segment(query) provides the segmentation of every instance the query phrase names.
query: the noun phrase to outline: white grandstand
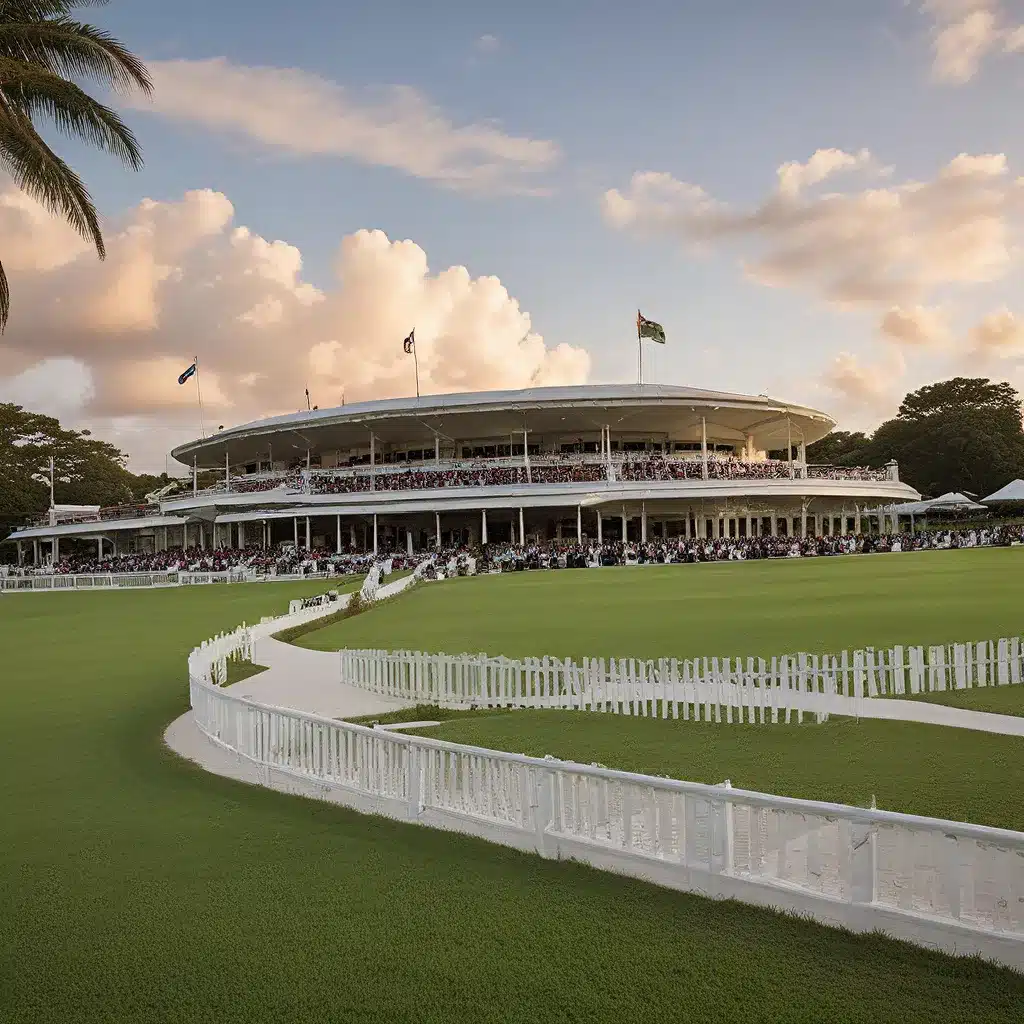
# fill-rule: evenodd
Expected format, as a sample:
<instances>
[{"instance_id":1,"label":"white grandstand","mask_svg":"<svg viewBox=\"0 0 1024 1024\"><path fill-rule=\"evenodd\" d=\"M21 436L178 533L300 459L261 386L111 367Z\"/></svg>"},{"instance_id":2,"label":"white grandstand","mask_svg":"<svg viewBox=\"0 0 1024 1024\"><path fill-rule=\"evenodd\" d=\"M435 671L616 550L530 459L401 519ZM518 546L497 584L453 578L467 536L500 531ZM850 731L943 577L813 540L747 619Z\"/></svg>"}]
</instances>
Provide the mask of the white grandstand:
<instances>
[{"instance_id":1,"label":"white grandstand","mask_svg":"<svg viewBox=\"0 0 1024 1024\"><path fill-rule=\"evenodd\" d=\"M147 505L113 509L53 509L45 519L14 532L21 564L55 562L63 546L87 544L98 555L160 552L173 547L326 549L339 552L420 552L437 546L538 541L638 542L675 538L807 537L885 530L883 523L866 519L865 511L921 497L899 479L895 463L877 471L807 465L806 447L831 431L835 422L824 413L766 398L659 385L610 385L527 389L377 401L275 417L227 429L178 447L171 454L194 474L176 493L156 493ZM197 486L213 472L219 476L216 486Z\"/></svg>"}]
</instances>

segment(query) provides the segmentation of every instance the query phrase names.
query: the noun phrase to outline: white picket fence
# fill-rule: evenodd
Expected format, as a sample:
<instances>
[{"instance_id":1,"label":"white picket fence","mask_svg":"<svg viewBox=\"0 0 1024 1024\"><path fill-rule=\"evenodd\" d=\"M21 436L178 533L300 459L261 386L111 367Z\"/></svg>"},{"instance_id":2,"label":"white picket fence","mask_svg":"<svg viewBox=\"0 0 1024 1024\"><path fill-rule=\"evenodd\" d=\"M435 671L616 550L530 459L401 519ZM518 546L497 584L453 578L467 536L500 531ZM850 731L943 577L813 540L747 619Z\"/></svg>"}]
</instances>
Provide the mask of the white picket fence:
<instances>
[{"instance_id":1,"label":"white picket fence","mask_svg":"<svg viewBox=\"0 0 1024 1024\"><path fill-rule=\"evenodd\" d=\"M584 658L581 662L551 657L517 659L464 654L455 656L419 652L351 649L339 651L341 681L384 696L452 708L481 707L559 708L699 721L750 723L802 722L805 713L812 713L820 723L830 714L952 724L1024 735L1024 722L922 702L884 699L956 689L1021 684L1023 648L1019 637L972 644L845 651L838 655L798 654L771 658L633 659Z\"/></svg>"},{"instance_id":2,"label":"white picket fence","mask_svg":"<svg viewBox=\"0 0 1024 1024\"><path fill-rule=\"evenodd\" d=\"M230 658L251 656L253 639L330 612L331 608L309 608L210 640L189 655L190 693L196 724L215 743L234 754L260 784L402 820L473 835L552 858L570 858L681 890L800 912L820 922L863 931L880 930L915 943L956 953L975 953L1024 971L1024 833L869 809L793 799L740 790L613 771L604 768L492 751L375 729L254 702L221 688Z\"/></svg>"}]
</instances>

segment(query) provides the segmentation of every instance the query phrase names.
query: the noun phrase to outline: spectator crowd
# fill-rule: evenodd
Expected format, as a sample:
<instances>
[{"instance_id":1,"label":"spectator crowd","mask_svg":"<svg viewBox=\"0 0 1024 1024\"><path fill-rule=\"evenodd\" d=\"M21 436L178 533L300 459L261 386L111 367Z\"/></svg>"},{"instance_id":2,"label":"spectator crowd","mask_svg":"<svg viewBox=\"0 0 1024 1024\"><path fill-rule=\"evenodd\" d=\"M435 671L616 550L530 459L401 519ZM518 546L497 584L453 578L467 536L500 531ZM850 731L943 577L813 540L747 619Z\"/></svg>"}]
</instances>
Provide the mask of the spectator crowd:
<instances>
[{"instance_id":1,"label":"spectator crowd","mask_svg":"<svg viewBox=\"0 0 1024 1024\"><path fill-rule=\"evenodd\" d=\"M403 552L350 551L339 554L323 548L297 549L290 544L277 549L251 548L171 548L166 551L99 557L63 555L54 567L39 568L0 566L0 575L29 575L35 572L83 575L117 573L214 572L236 571L250 575L342 575L366 572L379 558L392 557L396 571L411 568L436 554L439 565L457 560L464 575L470 562L478 572L550 568L578 568L631 564L699 562L840 555L1001 546L1024 542L1024 523L991 527L896 534L807 537L763 536L748 538L689 539L677 538L636 543L539 542L525 545L494 543L481 547L457 547L438 552L427 551L411 556Z\"/></svg>"}]
</instances>

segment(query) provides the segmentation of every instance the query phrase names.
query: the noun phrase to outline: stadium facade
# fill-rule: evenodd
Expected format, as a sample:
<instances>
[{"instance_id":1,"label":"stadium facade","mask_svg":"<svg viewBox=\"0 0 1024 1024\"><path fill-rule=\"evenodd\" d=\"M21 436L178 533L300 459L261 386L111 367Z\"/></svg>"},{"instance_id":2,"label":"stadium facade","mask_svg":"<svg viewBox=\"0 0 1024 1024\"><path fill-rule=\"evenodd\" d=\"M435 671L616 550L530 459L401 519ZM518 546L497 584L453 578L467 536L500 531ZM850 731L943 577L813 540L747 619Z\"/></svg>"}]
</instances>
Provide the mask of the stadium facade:
<instances>
[{"instance_id":1,"label":"stadium facade","mask_svg":"<svg viewBox=\"0 0 1024 1024\"><path fill-rule=\"evenodd\" d=\"M51 562L63 548L89 545L99 555L156 552L173 547L288 547L340 551L420 551L439 545L545 541L637 541L675 538L830 535L885 530L877 509L920 497L899 479L896 464L874 470L808 466L806 447L831 431L835 422L823 412L766 398L660 385L607 385L441 395L361 403L270 418L227 429L177 447L171 455L190 470L191 479L132 508L59 508L13 534L22 564Z\"/></svg>"}]
</instances>

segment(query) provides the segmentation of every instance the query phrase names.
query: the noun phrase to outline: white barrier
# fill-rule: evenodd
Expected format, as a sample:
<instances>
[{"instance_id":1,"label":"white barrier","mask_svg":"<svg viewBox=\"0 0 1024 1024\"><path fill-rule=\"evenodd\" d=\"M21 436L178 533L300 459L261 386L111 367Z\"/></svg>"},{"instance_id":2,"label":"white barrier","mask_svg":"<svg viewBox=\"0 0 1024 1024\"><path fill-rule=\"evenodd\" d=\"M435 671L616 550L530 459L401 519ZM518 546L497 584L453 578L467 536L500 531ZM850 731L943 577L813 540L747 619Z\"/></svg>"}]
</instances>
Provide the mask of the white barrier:
<instances>
[{"instance_id":1,"label":"white barrier","mask_svg":"<svg viewBox=\"0 0 1024 1024\"><path fill-rule=\"evenodd\" d=\"M341 681L384 696L452 708L479 707L557 708L701 721L763 723L802 721L805 711L823 722L830 714L951 725L1024 736L1024 719L983 713L917 701L883 699L885 695L905 695L1021 683L1024 646L1017 637L992 642L845 652L838 656L801 654L764 659L716 658L651 660L586 658L581 662L550 657L518 659L464 654L455 656L419 652L347 649L339 652Z\"/></svg>"},{"instance_id":2,"label":"white barrier","mask_svg":"<svg viewBox=\"0 0 1024 1024\"><path fill-rule=\"evenodd\" d=\"M313 607L217 638L192 652L189 659L191 701L196 724L212 741L236 755L263 785L402 820L470 834L547 857L569 858L678 889L798 912L824 923L862 931L878 930L918 944L961 954L973 953L1024 970L1024 833L895 813L783 797L613 771L604 768L492 751L375 729L254 702L221 689L228 658L250 654L253 639L330 612Z\"/></svg>"}]
</instances>

